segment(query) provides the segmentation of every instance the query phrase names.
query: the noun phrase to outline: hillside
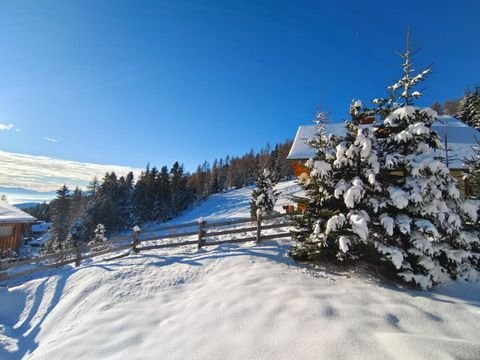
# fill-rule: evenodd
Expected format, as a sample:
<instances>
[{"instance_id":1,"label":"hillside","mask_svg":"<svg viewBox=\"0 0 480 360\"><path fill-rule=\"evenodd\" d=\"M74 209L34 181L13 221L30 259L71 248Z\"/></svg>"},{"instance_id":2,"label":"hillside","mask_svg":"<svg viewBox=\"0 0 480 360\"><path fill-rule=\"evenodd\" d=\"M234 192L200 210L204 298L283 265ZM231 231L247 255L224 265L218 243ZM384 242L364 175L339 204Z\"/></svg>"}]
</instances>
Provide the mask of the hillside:
<instances>
[{"instance_id":1,"label":"hillside","mask_svg":"<svg viewBox=\"0 0 480 360\"><path fill-rule=\"evenodd\" d=\"M112 261L97 260L85 263L78 268L67 267L50 273L50 277L39 275L23 284L0 289L0 359L316 359L455 359L477 359L480 352L480 285L453 283L430 292L404 290L372 278L361 271L355 272L338 269L308 269L293 262L288 256L289 241L271 241L263 244L227 245L198 250L194 246L174 251L151 251ZM212 196L199 207L176 219L174 223L191 221L201 216L211 220L247 216L250 189L242 189ZM288 201L288 196L299 191L293 181L278 185L283 194L277 208Z\"/></svg>"}]
</instances>

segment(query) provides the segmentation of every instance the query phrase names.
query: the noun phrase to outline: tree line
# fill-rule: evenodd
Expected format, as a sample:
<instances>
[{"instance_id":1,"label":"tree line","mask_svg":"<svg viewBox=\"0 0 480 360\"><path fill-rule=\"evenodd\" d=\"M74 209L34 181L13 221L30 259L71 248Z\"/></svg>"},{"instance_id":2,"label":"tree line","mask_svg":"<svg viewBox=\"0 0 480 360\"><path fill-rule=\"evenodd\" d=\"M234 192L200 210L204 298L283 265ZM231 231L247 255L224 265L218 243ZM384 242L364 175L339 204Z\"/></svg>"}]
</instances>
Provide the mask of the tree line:
<instances>
[{"instance_id":1,"label":"tree line","mask_svg":"<svg viewBox=\"0 0 480 360\"><path fill-rule=\"evenodd\" d=\"M40 204L26 211L40 220L51 221L50 240L46 245L45 251L50 253L70 248L76 244L89 242L95 238L95 230L99 224L103 225L107 234L130 228L136 225L152 221L164 222L176 217L183 211L197 205L206 199L209 195L253 185L264 169L269 169L276 181L291 178L293 174L291 167L286 158L293 141L288 140L271 147L267 145L258 152L251 151L243 155L216 159L211 163L205 162L198 166L195 172L188 173L182 164L175 162L170 168L163 165L160 169L147 165L136 180L132 172L120 177L114 172L106 173L103 179L93 179L84 192L78 187L71 191L66 185L56 191L56 198L49 203Z\"/></svg>"}]
</instances>

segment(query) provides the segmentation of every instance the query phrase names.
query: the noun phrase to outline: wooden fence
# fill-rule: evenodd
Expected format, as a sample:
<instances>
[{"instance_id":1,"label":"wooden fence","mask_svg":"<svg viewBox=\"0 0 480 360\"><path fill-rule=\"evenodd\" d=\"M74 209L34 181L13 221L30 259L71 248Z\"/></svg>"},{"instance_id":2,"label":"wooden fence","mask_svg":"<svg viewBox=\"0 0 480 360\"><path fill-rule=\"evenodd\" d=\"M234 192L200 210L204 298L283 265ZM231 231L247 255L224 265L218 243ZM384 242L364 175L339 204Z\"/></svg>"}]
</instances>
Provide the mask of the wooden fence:
<instances>
[{"instance_id":1,"label":"wooden fence","mask_svg":"<svg viewBox=\"0 0 480 360\"><path fill-rule=\"evenodd\" d=\"M198 249L206 246L254 241L258 243L265 240L290 237L292 233L288 229L282 232L268 235L262 235L263 230L287 228L293 225L287 213L263 217L259 216L257 219L247 218L208 222L200 218L197 222L193 222L155 228L141 231L137 226L132 234L114 237L104 242L93 245L83 245L67 250L30 259L11 262L0 261L0 281L20 278L41 271L62 266L73 263L78 267L84 260L123 250L130 250L125 254L121 254L111 259L116 259L126 256L131 253L155 249L172 248L190 245L196 245ZM241 237L226 238L218 238L228 235L241 235ZM250 235L243 235L247 233L254 233Z\"/></svg>"}]
</instances>

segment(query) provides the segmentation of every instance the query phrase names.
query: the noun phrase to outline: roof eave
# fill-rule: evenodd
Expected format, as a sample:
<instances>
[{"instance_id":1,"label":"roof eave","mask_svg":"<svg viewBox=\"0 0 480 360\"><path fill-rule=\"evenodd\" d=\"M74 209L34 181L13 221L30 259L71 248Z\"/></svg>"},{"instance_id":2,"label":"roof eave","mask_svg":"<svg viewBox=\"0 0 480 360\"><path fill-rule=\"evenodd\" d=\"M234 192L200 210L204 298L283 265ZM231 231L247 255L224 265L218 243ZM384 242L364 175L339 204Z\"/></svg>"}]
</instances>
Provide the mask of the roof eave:
<instances>
[{"instance_id":1,"label":"roof eave","mask_svg":"<svg viewBox=\"0 0 480 360\"><path fill-rule=\"evenodd\" d=\"M0 220L0 224L14 224L23 223L21 224L28 223L38 223L38 220L36 219L8 219L4 220Z\"/></svg>"}]
</instances>

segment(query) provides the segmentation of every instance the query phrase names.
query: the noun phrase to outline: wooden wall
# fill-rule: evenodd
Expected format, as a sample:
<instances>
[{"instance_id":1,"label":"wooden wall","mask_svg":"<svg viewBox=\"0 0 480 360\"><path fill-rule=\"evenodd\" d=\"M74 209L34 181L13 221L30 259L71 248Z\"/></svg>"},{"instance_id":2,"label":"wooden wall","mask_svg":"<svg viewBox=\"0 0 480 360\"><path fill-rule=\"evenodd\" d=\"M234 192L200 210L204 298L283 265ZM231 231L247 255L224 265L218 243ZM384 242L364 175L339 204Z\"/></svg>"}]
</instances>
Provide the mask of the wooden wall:
<instances>
[{"instance_id":1,"label":"wooden wall","mask_svg":"<svg viewBox=\"0 0 480 360\"><path fill-rule=\"evenodd\" d=\"M14 251L18 251L20 244L22 236L22 224L0 224L0 226L14 226L14 230L12 235L10 236L0 236L0 251L6 250L10 249Z\"/></svg>"},{"instance_id":2,"label":"wooden wall","mask_svg":"<svg viewBox=\"0 0 480 360\"><path fill-rule=\"evenodd\" d=\"M294 160L291 164L292 164L294 174L296 177L300 177L304 172L307 175L311 174L310 173L310 169L303 165L304 164L306 160L304 161L298 161Z\"/></svg>"}]
</instances>

